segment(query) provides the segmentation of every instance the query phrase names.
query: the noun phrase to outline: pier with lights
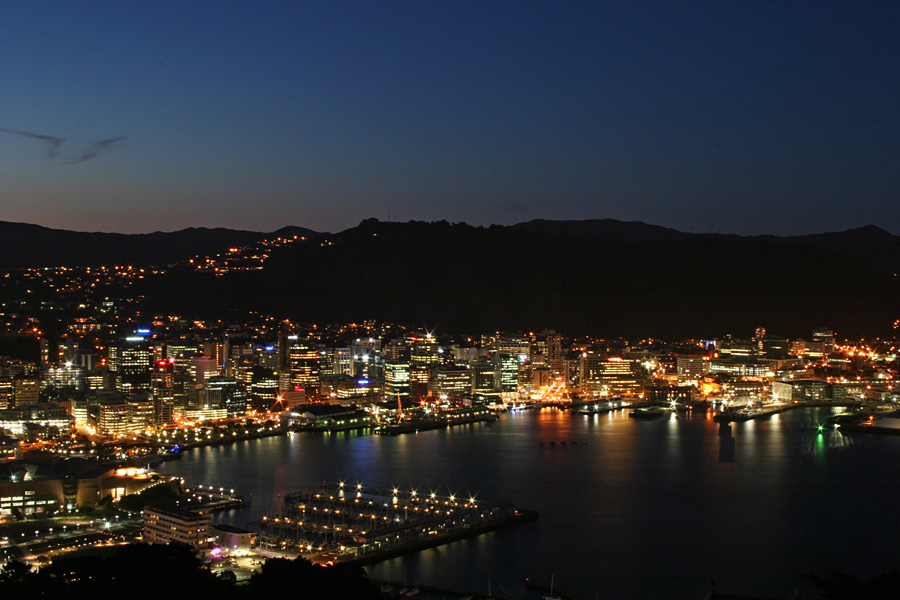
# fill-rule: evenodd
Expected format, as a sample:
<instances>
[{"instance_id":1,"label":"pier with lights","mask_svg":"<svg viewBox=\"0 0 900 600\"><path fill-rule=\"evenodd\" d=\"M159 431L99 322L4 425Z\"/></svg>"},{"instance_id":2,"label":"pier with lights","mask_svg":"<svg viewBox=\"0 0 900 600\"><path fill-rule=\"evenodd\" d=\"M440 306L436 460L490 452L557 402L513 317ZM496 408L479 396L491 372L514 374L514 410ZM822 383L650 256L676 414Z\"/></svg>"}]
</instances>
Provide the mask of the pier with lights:
<instances>
[{"instance_id":1,"label":"pier with lights","mask_svg":"<svg viewBox=\"0 0 900 600\"><path fill-rule=\"evenodd\" d=\"M258 526L260 544L267 548L298 552L319 563L348 562L373 562L475 535L507 525L537 518L537 512L519 509L510 503L488 503L469 495L443 494L436 491L423 492L413 489L367 489L361 484L346 486L342 483L287 495L284 500L284 514L274 517L264 516Z\"/></svg>"}]
</instances>

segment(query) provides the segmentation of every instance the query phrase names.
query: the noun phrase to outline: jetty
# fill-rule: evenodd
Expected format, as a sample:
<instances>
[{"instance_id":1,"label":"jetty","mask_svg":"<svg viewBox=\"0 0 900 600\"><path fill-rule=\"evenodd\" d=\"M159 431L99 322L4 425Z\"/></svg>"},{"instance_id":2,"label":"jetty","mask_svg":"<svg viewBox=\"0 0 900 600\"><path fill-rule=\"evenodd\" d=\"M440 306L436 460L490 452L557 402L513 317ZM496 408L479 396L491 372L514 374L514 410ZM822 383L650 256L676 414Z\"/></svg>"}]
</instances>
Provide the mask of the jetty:
<instances>
[{"instance_id":1,"label":"jetty","mask_svg":"<svg viewBox=\"0 0 900 600\"><path fill-rule=\"evenodd\" d=\"M472 496L440 495L435 492L421 493L415 490L385 489L366 489L360 484L354 487L338 484L290 494L285 497L283 514L279 516L264 516L258 524L258 535L262 547L299 551L313 561L322 564L345 563L368 564L473 536L508 525L538 518L536 512L518 508L510 503L485 503Z\"/></svg>"},{"instance_id":2,"label":"jetty","mask_svg":"<svg viewBox=\"0 0 900 600\"><path fill-rule=\"evenodd\" d=\"M720 423L741 422L766 417L796 408L800 405L795 403L779 402L781 403L762 404L758 406L749 406L732 410L727 410L714 416L714 420Z\"/></svg>"},{"instance_id":3,"label":"jetty","mask_svg":"<svg viewBox=\"0 0 900 600\"><path fill-rule=\"evenodd\" d=\"M415 433L466 424L482 422L491 423L499 419L493 412L485 408L460 408L442 411L429 418L415 418L397 423L381 425L374 430L375 434L392 436L407 433Z\"/></svg>"}]
</instances>

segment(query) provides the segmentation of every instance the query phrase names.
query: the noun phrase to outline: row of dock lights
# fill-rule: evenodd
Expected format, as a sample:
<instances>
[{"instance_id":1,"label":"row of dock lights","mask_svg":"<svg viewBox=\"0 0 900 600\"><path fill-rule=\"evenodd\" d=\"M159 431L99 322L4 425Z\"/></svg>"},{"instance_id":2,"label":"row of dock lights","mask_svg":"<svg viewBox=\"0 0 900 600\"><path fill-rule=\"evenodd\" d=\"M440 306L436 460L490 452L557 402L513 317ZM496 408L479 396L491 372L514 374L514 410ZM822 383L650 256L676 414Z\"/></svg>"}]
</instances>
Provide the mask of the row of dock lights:
<instances>
[{"instance_id":1,"label":"row of dock lights","mask_svg":"<svg viewBox=\"0 0 900 600\"><path fill-rule=\"evenodd\" d=\"M400 489L395 486L392 490L393 497L397 497L400 493ZM418 490L412 489L410 495L412 499L416 499ZM360 483L356 483L356 488L358 492L362 492L363 485ZM341 491L342 491L346 484L342 481L337 484ZM437 497L436 492L431 492L429 497L434 501ZM449 496L450 502L451 503L455 502L456 498L454 493ZM468 503L474 505L475 501L475 497L470 497ZM333 499L333 497L329 497L329 499Z\"/></svg>"},{"instance_id":2,"label":"row of dock lights","mask_svg":"<svg viewBox=\"0 0 900 600\"><path fill-rule=\"evenodd\" d=\"M219 493L224 493L224 489L223 487L219 487ZM233 495L234 494L234 490L232 487L229 491L229 493ZM214 491L216 490L213 486L209 486L209 490ZM201 483L200 485L199 483L198 488L203 489L204 487Z\"/></svg>"}]
</instances>

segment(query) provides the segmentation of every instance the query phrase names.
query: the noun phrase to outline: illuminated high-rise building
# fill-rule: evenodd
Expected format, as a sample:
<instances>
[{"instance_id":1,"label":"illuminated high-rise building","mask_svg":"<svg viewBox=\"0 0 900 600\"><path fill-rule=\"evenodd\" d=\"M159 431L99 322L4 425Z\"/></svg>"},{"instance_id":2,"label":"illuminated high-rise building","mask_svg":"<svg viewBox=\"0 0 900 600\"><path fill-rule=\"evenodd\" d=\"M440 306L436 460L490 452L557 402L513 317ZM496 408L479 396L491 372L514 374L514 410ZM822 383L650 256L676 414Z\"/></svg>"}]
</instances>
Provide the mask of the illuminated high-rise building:
<instances>
[{"instance_id":1,"label":"illuminated high-rise building","mask_svg":"<svg viewBox=\"0 0 900 600\"><path fill-rule=\"evenodd\" d=\"M144 389L149 388L151 368L154 355L152 345L141 336L131 336L109 347L109 371L113 375L116 389L125 392L137 389Z\"/></svg>"},{"instance_id":2,"label":"illuminated high-rise building","mask_svg":"<svg viewBox=\"0 0 900 600\"><path fill-rule=\"evenodd\" d=\"M318 394L321 353L313 344L298 339L298 336L282 336L280 343L280 355L279 386L282 391L303 389L307 398L315 398Z\"/></svg>"},{"instance_id":3,"label":"illuminated high-rise building","mask_svg":"<svg viewBox=\"0 0 900 600\"><path fill-rule=\"evenodd\" d=\"M431 396L439 398L445 397L448 399L460 400L466 395L472 393L472 372L466 368L452 368L440 367L433 370L431 376L429 383L429 391Z\"/></svg>"},{"instance_id":4,"label":"illuminated high-rise building","mask_svg":"<svg viewBox=\"0 0 900 600\"><path fill-rule=\"evenodd\" d=\"M411 367L417 367L428 368L439 364L440 360L439 348L436 339L429 334L413 336L408 343L410 351L410 363Z\"/></svg>"},{"instance_id":5,"label":"illuminated high-rise building","mask_svg":"<svg viewBox=\"0 0 900 600\"><path fill-rule=\"evenodd\" d=\"M430 370L424 366L410 366L409 371L410 397L417 399L423 398L428 395L428 385L430 374Z\"/></svg>"},{"instance_id":6,"label":"illuminated high-rise building","mask_svg":"<svg viewBox=\"0 0 900 600\"><path fill-rule=\"evenodd\" d=\"M519 379L519 356L503 353L495 353L492 357L495 372L494 385L496 391L505 392L516 392Z\"/></svg>"},{"instance_id":7,"label":"illuminated high-rise building","mask_svg":"<svg viewBox=\"0 0 900 600\"><path fill-rule=\"evenodd\" d=\"M582 354L579 372L579 382L582 392L587 395L612 396L631 396L639 393L641 385L633 371L633 361L615 356L609 356L605 353L589 351Z\"/></svg>"},{"instance_id":8,"label":"illuminated high-rise building","mask_svg":"<svg viewBox=\"0 0 900 600\"><path fill-rule=\"evenodd\" d=\"M208 379L219 376L220 370L215 357L209 356L197 356L191 359L190 366L191 382L193 387L198 389L204 387Z\"/></svg>"},{"instance_id":9,"label":"illuminated high-rise building","mask_svg":"<svg viewBox=\"0 0 900 600\"><path fill-rule=\"evenodd\" d=\"M241 416L245 414L247 406L247 397L244 387L238 383L235 379L223 377L214 377L207 380L207 386L205 390L206 396L206 403L210 406L225 408L229 416Z\"/></svg>"},{"instance_id":10,"label":"illuminated high-rise building","mask_svg":"<svg viewBox=\"0 0 900 600\"><path fill-rule=\"evenodd\" d=\"M480 359L471 363L473 387L472 392L478 394L492 394L496 392L497 388L496 380L498 374L492 361L487 359Z\"/></svg>"},{"instance_id":11,"label":"illuminated high-rise building","mask_svg":"<svg viewBox=\"0 0 900 600\"><path fill-rule=\"evenodd\" d=\"M385 375L384 384L384 391L386 398L391 399L399 397L405 399L410 397L410 368L408 363L399 361L386 361L384 364Z\"/></svg>"}]
</instances>

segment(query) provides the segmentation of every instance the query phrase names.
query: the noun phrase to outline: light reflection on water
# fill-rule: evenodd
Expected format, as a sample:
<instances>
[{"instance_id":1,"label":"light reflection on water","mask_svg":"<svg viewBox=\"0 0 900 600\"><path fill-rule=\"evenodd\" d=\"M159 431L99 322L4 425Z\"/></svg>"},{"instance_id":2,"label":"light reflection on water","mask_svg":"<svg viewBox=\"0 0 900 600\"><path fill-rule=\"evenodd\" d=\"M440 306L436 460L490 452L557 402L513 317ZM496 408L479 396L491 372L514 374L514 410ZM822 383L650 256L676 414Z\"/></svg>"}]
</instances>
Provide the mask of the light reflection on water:
<instances>
[{"instance_id":1,"label":"light reflection on water","mask_svg":"<svg viewBox=\"0 0 900 600\"><path fill-rule=\"evenodd\" d=\"M546 409L505 415L493 426L478 424L397 437L363 436L353 433L295 435L192 450L180 460L165 464L165 470L185 477L188 483L233 487L252 497L252 508L227 517L237 524L251 524L263 513L277 514L281 495L324 481L379 487L397 486L475 494L483 500L508 500L540 512L540 520L372 566L376 576L420 581L485 592L489 577L495 591L522 598L524 578L548 582L552 573L559 588L582 598L702 598L713 575L722 590L783 596L800 584L795 575L834 566L854 570L885 570L894 565L900 546L900 523L881 514L900 490L900 438L848 437L832 430L818 431L832 410L796 410L722 428L704 413L637 422L622 411L588 417Z\"/></svg>"}]
</instances>

